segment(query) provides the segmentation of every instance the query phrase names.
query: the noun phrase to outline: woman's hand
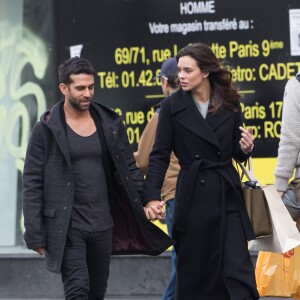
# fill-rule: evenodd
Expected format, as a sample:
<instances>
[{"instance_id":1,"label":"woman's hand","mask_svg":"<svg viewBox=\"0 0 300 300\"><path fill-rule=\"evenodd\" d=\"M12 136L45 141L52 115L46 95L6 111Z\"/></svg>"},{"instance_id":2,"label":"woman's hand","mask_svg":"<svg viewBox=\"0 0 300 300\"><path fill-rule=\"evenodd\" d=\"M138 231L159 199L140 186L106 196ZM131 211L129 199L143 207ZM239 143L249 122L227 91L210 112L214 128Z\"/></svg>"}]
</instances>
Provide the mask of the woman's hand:
<instances>
[{"instance_id":1,"label":"woman's hand","mask_svg":"<svg viewBox=\"0 0 300 300\"><path fill-rule=\"evenodd\" d=\"M285 192L283 191L277 191L280 197L283 198L283 196Z\"/></svg>"},{"instance_id":2,"label":"woman's hand","mask_svg":"<svg viewBox=\"0 0 300 300\"><path fill-rule=\"evenodd\" d=\"M165 203L164 201L156 200L151 200L145 205L144 209L147 219L150 220L164 219L165 217L165 212L164 207Z\"/></svg>"},{"instance_id":3,"label":"woman's hand","mask_svg":"<svg viewBox=\"0 0 300 300\"><path fill-rule=\"evenodd\" d=\"M247 153L251 152L254 146L254 140L253 131L251 127L247 128L249 129L247 130L241 126L239 128L242 132L242 137L239 143L240 143L241 149L246 153Z\"/></svg>"}]
</instances>

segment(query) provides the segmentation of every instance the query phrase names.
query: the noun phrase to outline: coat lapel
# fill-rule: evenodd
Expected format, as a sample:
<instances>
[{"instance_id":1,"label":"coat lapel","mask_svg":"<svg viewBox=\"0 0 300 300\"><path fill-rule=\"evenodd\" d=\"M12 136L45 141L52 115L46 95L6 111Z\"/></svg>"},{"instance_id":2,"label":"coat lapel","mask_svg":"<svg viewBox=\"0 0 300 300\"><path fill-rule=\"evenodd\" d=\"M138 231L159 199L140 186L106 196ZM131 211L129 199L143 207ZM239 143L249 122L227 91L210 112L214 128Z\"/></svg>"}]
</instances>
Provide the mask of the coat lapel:
<instances>
[{"instance_id":1,"label":"coat lapel","mask_svg":"<svg viewBox=\"0 0 300 300\"><path fill-rule=\"evenodd\" d=\"M71 170L71 161L69 147L67 141L67 137L65 131L62 126L61 130L57 131L56 138L58 145L64 156Z\"/></svg>"},{"instance_id":2,"label":"coat lapel","mask_svg":"<svg viewBox=\"0 0 300 300\"><path fill-rule=\"evenodd\" d=\"M222 117L222 121L218 119L217 114L215 115L208 114L207 117L209 117L209 122L203 118L197 107L194 102L190 94L182 91L175 94L173 99L172 106L172 112L175 116L175 119L183 126L197 135L218 147L221 148L218 140L214 132L214 131L220 124L224 122L226 118ZM229 118L229 112L227 116Z\"/></svg>"},{"instance_id":3,"label":"coat lapel","mask_svg":"<svg viewBox=\"0 0 300 300\"><path fill-rule=\"evenodd\" d=\"M66 128L64 128L62 117L62 112L61 112L64 101L60 101L55 105L53 107L50 111L49 113L49 117L45 117L43 121L44 124L52 131L53 135L55 138L59 147L65 158L70 168L71 168L71 161L68 143L67 141Z\"/></svg>"},{"instance_id":4,"label":"coat lapel","mask_svg":"<svg viewBox=\"0 0 300 300\"><path fill-rule=\"evenodd\" d=\"M228 118L229 118L231 114L230 112L226 110L221 108L217 113L213 115L214 114L209 113L206 118L206 121L212 129L214 131L219 127L225 122L226 122Z\"/></svg>"}]
</instances>

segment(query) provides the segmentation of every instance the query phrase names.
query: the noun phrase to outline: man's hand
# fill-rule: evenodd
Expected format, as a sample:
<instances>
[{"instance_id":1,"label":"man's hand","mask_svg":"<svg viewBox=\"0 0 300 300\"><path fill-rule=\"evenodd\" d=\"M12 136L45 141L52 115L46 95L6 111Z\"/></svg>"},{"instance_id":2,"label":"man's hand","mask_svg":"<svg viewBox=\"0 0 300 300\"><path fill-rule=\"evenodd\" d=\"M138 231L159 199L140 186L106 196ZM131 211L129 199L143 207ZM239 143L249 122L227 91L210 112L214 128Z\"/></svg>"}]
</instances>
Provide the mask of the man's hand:
<instances>
[{"instance_id":1,"label":"man's hand","mask_svg":"<svg viewBox=\"0 0 300 300\"><path fill-rule=\"evenodd\" d=\"M165 203L164 201L156 200L150 200L146 205L144 208L145 213L148 220L152 220L163 219L165 218L165 212L164 207Z\"/></svg>"},{"instance_id":2,"label":"man's hand","mask_svg":"<svg viewBox=\"0 0 300 300\"><path fill-rule=\"evenodd\" d=\"M35 253L36 252L40 255L45 255L45 248L41 247L41 248L34 249Z\"/></svg>"},{"instance_id":3,"label":"man's hand","mask_svg":"<svg viewBox=\"0 0 300 300\"><path fill-rule=\"evenodd\" d=\"M282 198L285 192L283 191L277 191L280 197Z\"/></svg>"}]
</instances>

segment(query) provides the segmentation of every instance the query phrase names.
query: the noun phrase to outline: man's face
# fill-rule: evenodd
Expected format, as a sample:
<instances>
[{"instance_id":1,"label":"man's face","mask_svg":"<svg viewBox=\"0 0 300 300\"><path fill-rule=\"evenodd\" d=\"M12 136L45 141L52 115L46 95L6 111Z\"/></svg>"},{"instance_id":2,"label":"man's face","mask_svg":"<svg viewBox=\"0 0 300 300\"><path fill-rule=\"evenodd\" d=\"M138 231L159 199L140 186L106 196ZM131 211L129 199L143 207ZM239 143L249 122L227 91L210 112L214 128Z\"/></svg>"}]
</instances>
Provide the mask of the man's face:
<instances>
[{"instance_id":1,"label":"man's face","mask_svg":"<svg viewBox=\"0 0 300 300\"><path fill-rule=\"evenodd\" d=\"M71 106L74 109L80 111L88 111L94 94L94 76L90 74L72 74L70 77L73 82L67 85L63 84L60 85L60 88L65 97L66 104Z\"/></svg>"}]
</instances>

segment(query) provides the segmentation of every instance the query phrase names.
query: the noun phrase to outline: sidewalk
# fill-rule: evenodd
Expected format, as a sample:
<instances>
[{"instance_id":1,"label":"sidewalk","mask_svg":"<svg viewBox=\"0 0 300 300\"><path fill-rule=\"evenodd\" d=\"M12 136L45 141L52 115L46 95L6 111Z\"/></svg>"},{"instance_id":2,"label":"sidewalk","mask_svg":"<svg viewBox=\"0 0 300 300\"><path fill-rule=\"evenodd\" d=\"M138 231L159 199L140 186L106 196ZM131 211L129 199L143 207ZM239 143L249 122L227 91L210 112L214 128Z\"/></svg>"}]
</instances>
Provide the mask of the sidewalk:
<instances>
[{"instance_id":1,"label":"sidewalk","mask_svg":"<svg viewBox=\"0 0 300 300\"><path fill-rule=\"evenodd\" d=\"M105 300L160 300L161 298L162 297L146 296L142 295L144 296L128 296L110 297L106 297ZM24 300L28 299L33 300L65 300L62 298L0 298L0 300Z\"/></svg>"},{"instance_id":2,"label":"sidewalk","mask_svg":"<svg viewBox=\"0 0 300 300\"><path fill-rule=\"evenodd\" d=\"M167 252L157 257L145 256L116 256L112 257L110 274L106 300L160 300L168 280L171 268L170 252ZM63 290L60 275L45 271L44 258L37 255L25 254L0 254L0 300L63 300ZM292 298L271 298L262 298L259 300L283 300ZM255 264L256 253L251 253L253 260Z\"/></svg>"},{"instance_id":3,"label":"sidewalk","mask_svg":"<svg viewBox=\"0 0 300 300\"><path fill-rule=\"evenodd\" d=\"M160 297L154 297L148 296L150 297L144 296L129 297L123 296L119 296L121 297L108 297L104 299L107 300L159 300L162 298ZM65 300L62 298L0 298L0 300L24 300L28 299L33 300Z\"/></svg>"},{"instance_id":4,"label":"sidewalk","mask_svg":"<svg viewBox=\"0 0 300 300\"><path fill-rule=\"evenodd\" d=\"M142 295L140 296L128 296L110 297L106 297L105 300L161 300L161 297L153 296L148 296ZM30 300L65 300L62 298L30 298ZM287 299L292 300L292 298L276 298L266 297L268 298L262 297L264 298L260 298L260 300L283 300ZM0 298L0 300L23 300L27 299L29 300L29 298Z\"/></svg>"}]
</instances>

